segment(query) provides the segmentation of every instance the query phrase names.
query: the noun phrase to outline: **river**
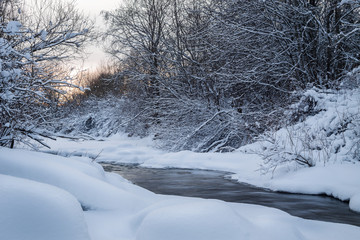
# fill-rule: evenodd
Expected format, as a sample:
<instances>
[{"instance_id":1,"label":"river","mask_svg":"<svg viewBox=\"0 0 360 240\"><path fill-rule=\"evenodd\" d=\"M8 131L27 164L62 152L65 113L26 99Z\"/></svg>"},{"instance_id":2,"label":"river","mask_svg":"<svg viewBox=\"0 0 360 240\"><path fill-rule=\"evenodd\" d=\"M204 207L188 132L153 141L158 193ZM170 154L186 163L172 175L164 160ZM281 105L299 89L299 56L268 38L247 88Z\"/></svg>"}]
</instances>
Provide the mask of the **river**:
<instances>
[{"instance_id":1,"label":"river","mask_svg":"<svg viewBox=\"0 0 360 240\"><path fill-rule=\"evenodd\" d=\"M199 170L189 169L177 169L173 168L167 169L145 168L136 165L122 164L110 164L102 163L105 170L117 173L135 184L158 194L174 195L212 199L218 199L230 202L245 203L256 204L280 209L292 215L308 219L348 224L355 225L360 227L360 214L350 211L347 203L327 196L312 195L294 194L275 192L245 184L226 178L230 173L218 171Z\"/></svg>"}]
</instances>

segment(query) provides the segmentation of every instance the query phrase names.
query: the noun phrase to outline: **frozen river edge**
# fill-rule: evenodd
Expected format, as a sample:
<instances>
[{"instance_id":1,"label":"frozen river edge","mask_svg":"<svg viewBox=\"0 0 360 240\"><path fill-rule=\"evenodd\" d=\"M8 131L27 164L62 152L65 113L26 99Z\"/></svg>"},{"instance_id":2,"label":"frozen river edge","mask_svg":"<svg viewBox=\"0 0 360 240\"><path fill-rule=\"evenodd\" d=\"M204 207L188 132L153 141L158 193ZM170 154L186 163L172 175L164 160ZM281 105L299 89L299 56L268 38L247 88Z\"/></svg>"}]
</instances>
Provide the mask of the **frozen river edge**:
<instances>
[{"instance_id":1,"label":"frozen river edge","mask_svg":"<svg viewBox=\"0 0 360 240\"><path fill-rule=\"evenodd\" d=\"M360 226L360 214L350 210L347 203L334 198L322 195L316 195L294 194L274 192L269 190L255 187L248 184L244 184L228 178L229 172L203 170L167 168L168 169L145 168L132 164L117 164L101 163L106 171L118 173L123 177L135 184L158 194L175 195L193 197L198 197L208 199L217 199L229 202L235 202L261 205L280 209L292 215L308 219L349 224L357 226Z\"/></svg>"}]
</instances>

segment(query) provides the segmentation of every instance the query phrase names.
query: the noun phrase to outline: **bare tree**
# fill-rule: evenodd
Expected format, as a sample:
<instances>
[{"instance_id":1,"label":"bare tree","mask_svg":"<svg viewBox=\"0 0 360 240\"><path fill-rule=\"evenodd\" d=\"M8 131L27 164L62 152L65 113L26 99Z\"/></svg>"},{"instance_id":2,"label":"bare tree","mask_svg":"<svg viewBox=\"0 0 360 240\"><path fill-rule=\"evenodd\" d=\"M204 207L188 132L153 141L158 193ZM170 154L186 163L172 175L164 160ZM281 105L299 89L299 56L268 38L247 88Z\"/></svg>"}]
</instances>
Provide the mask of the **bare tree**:
<instances>
[{"instance_id":1,"label":"bare tree","mask_svg":"<svg viewBox=\"0 0 360 240\"><path fill-rule=\"evenodd\" d=\"M104 15L109 27L106 34L110 42L108 52L113 56L128 66L128 76L132 78L131 80L135 81L143 85L145 93L149 96L159 96L160 92L160 86L159 82L162 75L164 48L164 34L168 7L170 1L166 0L133 0L126 2L126 5L116 10L105 12Z\"/></svg>"},{"instance_id":2,"label":"bare tree","mask_svg":"<svg viewBox=\"0 0 360 240\"><path fill-rule=\"evenodd\" d=\"M330 1L312 0L294 0L280 1L273 0L265 2L266 14L274 25L274 35L284 47L282 54L289 63L291 63L289 75L296 79L298 85L304 88L308 85L312 85L324 87L333 87L338 85L342 81L346 74L359 64L359 45L360 41L359 28L359 1L346 1L334 0Z\"/></svg>"}]
</instances>

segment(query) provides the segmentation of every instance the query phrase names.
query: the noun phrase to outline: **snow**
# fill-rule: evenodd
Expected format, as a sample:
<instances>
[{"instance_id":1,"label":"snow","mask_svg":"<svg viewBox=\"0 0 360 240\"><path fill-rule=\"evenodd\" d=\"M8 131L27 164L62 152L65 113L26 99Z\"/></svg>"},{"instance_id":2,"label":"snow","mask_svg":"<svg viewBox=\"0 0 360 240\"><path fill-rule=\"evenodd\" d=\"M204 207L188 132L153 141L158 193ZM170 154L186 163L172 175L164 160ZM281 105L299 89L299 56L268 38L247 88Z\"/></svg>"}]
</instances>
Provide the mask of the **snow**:
<instances>
[{"instance_id":1,"label":"snow","mask_svg":"<svg viewBox=\"0 0 360 240\"><path fill-rule=\"evenodd\" d=\"M352 0L342 0L339 4L339 6L341 6L345 4L354 4L358 1Z\"/></svg>"},{"instance_id":2,"label":"snow","mask_svg":"<svg viewBox=\"0 0 360 240\"><path fill-rule=\"evenodd\" d=\"M354 210L352 211L360 212L360 194L358 193L352 196L354 197L351 198L349 203L350 209Z\"/></svg>"},{"instance_id":3,"label":"snow","mask_svg":"<svg viewBox=\"0 0 360 240\"><path fill-rule=\"evenodd\" d=\"M359 152L360 146L359 142L360 130L360 90L358 89L335 92L324 92L313 89L305 92L304 96L315 102L313 112L317 113L313 116L309 116L303 121L291 126L288 126L277 131L266 133L256 145L254 149L249 148L249 150L260 154L268 161L264 165L264 170L272 171L280 167L296 162L296 159L305 160L306 163L312 166L319 166L337 163L352 162L359 162ZM299 104L292 106L299 109ZM301 165L299 160L297 165Z\"/></svg>"},{"instance_id":4,"label":"snow","mask_svg":"<svg viewBox=\"0 0 360 240\"><path fill-rule=\"evenodd\" d=\"M1 71L1 76L5 78L10 76L10 72L8 71Z\"/></svg>"},{"instance_id":5,"label":"snow","mask_svg":"<svg viewBox=\"0 0 360 240\"><path fill-rule=\"evenodd\" d=\"M145 167L168 168L185 168L219 170L231 173L232 178L242 182L274 190L297 193L314 194L324 194L349 202L349 208L360 213L360 167L358 141L359 131L360 95L358 89L337 93L323 93L313 90L306 91L305 96L313 98L317 102L316 109L318 113L293 126L269 134L275 138L277 145L275 149L266 139L228 153L197 153L189 151L168 152L157 149L151 138L130 138L120 133L104 139L82 140L59 139L45 141L52 149L38 152L21 149L0 148L0 239L60 239L69 239L116 240L120 239L141 240L153 240L202 239L206 240L233 239L260 240L264 239L291 240L336 240L340 239L351 240L360 239L360 228L349 225L308 220L295 217L277 209L260 206L194 198L158 195L134 185L117 174L105 172L98 162L110 162L140 164ZM289 156L281 155L282 151L296 153L311 158L312 167L301 166ZM262 159L267 154L274 156L283 156L283 161L275 162L274 166L267 166Z\"/></svg>"},{"instance_id":6,"label":"snow","mask_svg":"<svg viewBox=\"0 0 360 240\"><path fill-rule=\"evenodd\" d=\"M197 153L189 151L171 152L162 151L154 148L150 139L129 138L124 135L119 134L106 139L89 141L69 141L62 139L55 142L47 142L56 154L68 156L73 154L81 156L88 156L92 157L97 156L96 160L103 162L134 163L145 167L164 168L184 168L218 170L234 173L230 176L238 181L277 191L282 191L295 193L314 194L326 194L344 201L350 200L351 203L350 208L355 211L359 211L360 203L353 198L360 193L360 162L334 162L323 165L319 164L311 168L297 168L290 164L276 169L275 173L272 172L264 173L261 170L262 159L258 154L248 153L249 149L259 148L261 144L255 144L241 148L234 152L226 153Z\"/></svg>"},{"instance_id":7,"label":"snow","mask_svg":"<svg viewBox=\"0 0 360 240\"><path fill-rule=\"evenodd\" d=\"M360 204L359 200L360 188L360 164L334 164L323 167L318 167L303 169L290 173L278 178L273 179L269 182L264 184L265 187L275 190L278 190L295 193L316 194L325 194L329 196L332 196L341 200L346 201L350 200L350 209L360 212Z\"/></svg>"},{"instance_id":8,"label":"snow","mask_svg":"<svg viewBox=\"0 0 360 240\"><path fill-rule=\"evenodd\" d=\"M47 35L48 37L48 33L44 28L42 31L41 29L40 36L40 37L42 41L46 41Z\"/></svg>"},{"instance_id":9,"label":"snow","mask_svg":"<svg viewBox=\"0 0 360 240\"><path fill-rule=\"evenodd\" d=\"M0 158L0 173L17 177L21 177L48 184L61 188L74 195L85 208L106 210L117 209L121 207L123 211L128 211L140 205L141 200L132 194L118 189L110 184L105 183L106 176L102 169L98 164L94 163L93 164L79 161L74 159L63 158L56 156L52 156L52 158L44 158L41 153L33 152L28 152L20 150L16 151L9 149L3 149Z\"/></svg>"},{"instance_id":10,"label":"snow","mask_svg":"<svg viewBox=\"0 0 360 240\"><path fill-rule=\"evenodd\" d=\"M130 183L117 174L104 172L101 166L87 157L63 157L50 154L17 149L0 148L0 234L0 239L81 239L106 240L119 239L156 240L160 239L175 240L179 239L196 240L240 239L255 240L267 239L290 240L347 239L352 240L360 238L360 228L348 225L307 220L295 217L276 209L246 204L228 203L218 200L209 200L193 198L157 195ZM117 135L117 144L122 145L119 139L123 138L123 145L129 152L124 158L128 160L155 162L154 158L145 157L142 153L151 147L144 144L146 140L132 140ZM209 163L233 155L228 162L228 168L236 166L234 159L244 153L234 153L227 155L193 155L189 152L177 153L177 157L193 157ZM100 146L108 150L104 156L108 156L122 151L115 148L115 142L106 140L98 143L98 148L94 150L95 142L71 142L73 147L80 145L85 149L85 145L90 146L88 154L97 151ZM154 157L163 156L162 160L171 159L171 154L155 150L149 152ZM131 156L130 152L136 145L140 149ZM117 156L121 161L121 156L114 154L112 160ZM222 164L213 164L214 169ZM63 145L70 144L64 140ZM200 167L206 167L205 162ZM356 196L353 201L358 201Z\"/></svg>"},{"instance_id":11,"label":"snow","mask_svg":"<svg viewBox=\"0 0 360 240\"><path fill-rule=\"evenodd\" d=\"M83 212L79 203L72 195L65 191L50 185L40 183L21 178L17 178L10 176L0 174L0 239L14 240L17 239L57 240L62 240L66 239L71 240L90 240Z\"/></svg>"},{"instance_id":12,"label":"snow","mask_svg":"<svg viewBox=\"0 0 360 240\"><path fill-rule=\"evenodd\" d=\"M146 214L140 225L137 235L138 240L147 239L151 240L166 239L180 240L183 239L226 239L230 240L243 239L249 237L252 231L253 226L247 219L242 216L237 214L230 206L220 201L209 201L197 199L184 199L178 202L173 200L165 204L157 205L155 209Z\"/></svg>"},{"instance_id":13,"label":"snow","mask_svg":"<svg viewBox=\"0 0 360 240\"><path fill-rule=\"evenodd\" d=\"M4 29L4 33L5 32L9 35L21 35L20 30L20 29L22 26L22 24L20 22L16 21L9 21L7 24L6 28Z\"/></svg>"}]
</instances>

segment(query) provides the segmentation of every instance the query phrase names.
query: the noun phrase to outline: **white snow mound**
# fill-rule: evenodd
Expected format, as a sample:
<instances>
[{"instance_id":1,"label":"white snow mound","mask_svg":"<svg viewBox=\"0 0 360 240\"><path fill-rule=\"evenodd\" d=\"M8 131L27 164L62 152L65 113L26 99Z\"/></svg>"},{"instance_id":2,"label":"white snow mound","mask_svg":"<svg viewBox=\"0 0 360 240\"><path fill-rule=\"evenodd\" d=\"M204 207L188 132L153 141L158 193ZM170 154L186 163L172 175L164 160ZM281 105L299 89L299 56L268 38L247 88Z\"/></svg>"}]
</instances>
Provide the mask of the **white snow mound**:
<instances>
[{"instance_id":1,"label":"white snow mound","mask_svg":"<svg viewBox=\"0 0 360 240\"><path fill-rule=\"evenodd\" d=\"M115 174L105 173L101 167L87 158L66 158L47 154L14 149L0 148L0 239L9 240L88 240L117 240L121 239L138 240L176 240L180 239L193 240L203 239L208 240L230 240L234 239L259 240L275 239L280 240L317 240L321 239L332 240L357 240L360 236L360 228L348 225L306 220L294 217L282 211L276 209L246 204L230 203L214 200L157 195L132 184ZM351 200L357 207L358 197L354 196ZM82 211L82 205L86 211Z\"/></svg>"},{"instance_id":2,"label":"white snow mound","mask_svg":"<svg viewBox=\"0 0 360 240\"><path fill-rule=\"evenodd\" d=\"M137 240L157 240L161 239L174 240L181 240L185 239L190 240L205 239L210 240L223 239L232 240L245 239L253 229L251 223L241 216L236 214L234 210L221 201L216 201L196 200L192 199L191 201L185 200L178 203L171 201L163 206L158 206L147 214L141 223L137 235Z\"/></svg>"},{"instance_id":3,"label":"white snow mound","mask_svg":"<svg viewBox=\"0 0 360 240\"><path fill-rule=\"evenodd\" d=\"M45 184L23 179L0 174L0 239L9 240L22 240L26 239L47 240L86 240L90 239L82 208L76 199L72 195L61 189Z\"/></svg>"},{"instance_id":4,"label":"white snow mound","mask_svg":"<svg viewBox=\"0 0 360 240\"><path fill-rule=\"evenodd\" d=\"M116 187L106 182L106 175L102 168L96 163L78 161L77 158L71 159L57 156L34 152L20 150L2 149L2 153L0 156L0 174L4 174L28 179L56 186L67 191L77 198L84 208L89 209L101 209L106 210L122 208L123 211L130 211L137 207L141 206L142 200L133 194Z\"/></svg>"}]
</instances>

